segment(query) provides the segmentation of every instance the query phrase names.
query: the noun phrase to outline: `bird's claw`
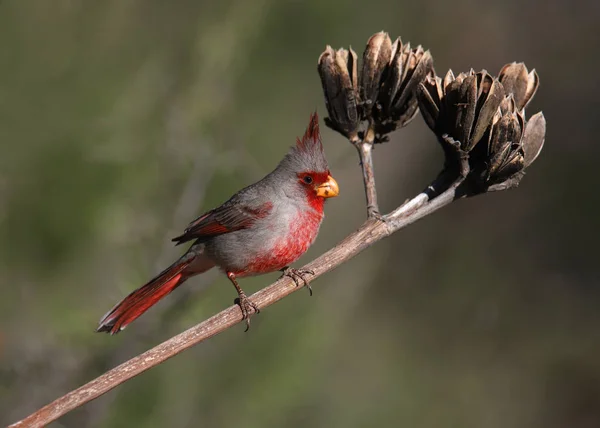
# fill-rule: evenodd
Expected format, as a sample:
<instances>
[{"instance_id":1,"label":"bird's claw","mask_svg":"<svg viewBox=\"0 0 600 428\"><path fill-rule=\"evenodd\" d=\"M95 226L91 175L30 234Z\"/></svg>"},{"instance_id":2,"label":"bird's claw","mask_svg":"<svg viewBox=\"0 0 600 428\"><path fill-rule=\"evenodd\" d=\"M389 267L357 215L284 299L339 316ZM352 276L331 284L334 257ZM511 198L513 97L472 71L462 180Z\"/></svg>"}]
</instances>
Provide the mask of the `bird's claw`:
<instances>
[{"instance_id":1,"label":"bird's claw","mask_svg":"<svg viewBox=\"0 0 600 428\"><path fill-rule=\"evenodd\" d=\"M247 297L245 293L241 292L236 302L240 307L242 314L242 319L246 321L246 328L245 332L249 331L250 325L250 318L252 315L252 311L256 314L260 313L259 307L255 304Z\"/></svg>"},{"instance_id":2,"label":"bird's claw","mask_svg":"<svg viewBox=\"0 0 600 428\"><path fill-rule=\"evenodd\" d=\"M297 269L288 267L283 270L283 276L288 276L293 280L297 287L300 286L300 281L302 281L304 287L308 288L311 297L313 293L309 281L304 275L315 275L314 271L309 269Z\"/></svg>"}]
</instances>

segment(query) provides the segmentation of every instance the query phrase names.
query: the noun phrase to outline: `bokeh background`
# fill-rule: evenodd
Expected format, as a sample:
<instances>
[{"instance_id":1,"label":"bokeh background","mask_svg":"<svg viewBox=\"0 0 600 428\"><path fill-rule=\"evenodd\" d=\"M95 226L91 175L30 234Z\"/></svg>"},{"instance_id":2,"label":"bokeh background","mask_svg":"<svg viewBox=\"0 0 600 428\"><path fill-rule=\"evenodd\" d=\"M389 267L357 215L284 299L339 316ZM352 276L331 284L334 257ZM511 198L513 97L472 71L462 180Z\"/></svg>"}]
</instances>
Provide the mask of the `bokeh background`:
<instances>
[{"instance_id":1,"label":"bokeh background","mask_svg":"<svg viewBox=\"0 0 600 428\"><path fill-rule=\"evenodd\" d=\"M549 124L545 149L518 189L460 201L384 241L314 283L315 296L300 292L261 312L246 335L241 325L168 361L54 423L53 427L546 427L600 427L600 315L598 127L600 89L594 79L600 6L595 2L488 0L366 2L243 0L208 1L116 0L5 0L0 2L0 425L8 424L120 363L230 305L236 293L224 276L215 271L189 282L115 338L94 333L97 321L111 306L158 271L181 251L168 242L194 217L270 171L303 131L314 108L326 115L315 63L325 45L354 47L360 55L368 36L381 30L432 50L437 73L485 68L495 74L506 62L523 61L540 73L541 86L528 112L543 110ZM418 118L374 152L381 205L387 212L421 190L439 171L443 156L422 120ZM365 217L362 183L355 152L343 138L324 127L324 144L342 195L327 204L327 216L316 244L301 261L309 261L357 228ZM278 277L274 274L242 281L245 289L252 293Z\"/></svg>"}]
</instances>

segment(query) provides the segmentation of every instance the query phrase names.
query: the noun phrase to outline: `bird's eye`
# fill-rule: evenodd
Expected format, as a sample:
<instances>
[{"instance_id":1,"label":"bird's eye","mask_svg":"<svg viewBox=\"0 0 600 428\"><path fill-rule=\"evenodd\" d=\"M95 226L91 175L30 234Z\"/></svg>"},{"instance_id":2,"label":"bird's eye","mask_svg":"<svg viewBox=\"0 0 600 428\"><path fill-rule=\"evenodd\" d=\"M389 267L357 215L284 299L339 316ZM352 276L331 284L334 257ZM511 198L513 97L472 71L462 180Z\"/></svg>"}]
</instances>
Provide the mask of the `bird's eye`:
<instances>
[{"instance_id":1,"label":"bird's eye","mask_svg":"<svg viewBox=\"0 0 600 428\"><path fill-rule=\"evenodd\" d=\"M311 176L305 176L303 179L303 180L306 184L310 184L314 181L313 180Z\"/></svg>"}]
</instances>

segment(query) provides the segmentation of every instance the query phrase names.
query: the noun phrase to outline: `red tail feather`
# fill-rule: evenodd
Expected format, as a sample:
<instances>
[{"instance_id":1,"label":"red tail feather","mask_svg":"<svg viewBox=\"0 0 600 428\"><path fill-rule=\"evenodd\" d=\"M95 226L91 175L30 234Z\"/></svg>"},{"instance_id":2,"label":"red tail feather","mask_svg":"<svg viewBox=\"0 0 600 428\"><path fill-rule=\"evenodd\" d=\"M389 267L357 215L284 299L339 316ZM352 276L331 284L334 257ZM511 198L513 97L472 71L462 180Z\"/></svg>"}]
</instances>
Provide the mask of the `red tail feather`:
<instances>
[{"instance_id":1,"label":"red tail feather","mask_svg":"<svg viewBox=\"0 0 600 428\"><path fill-rule=\"evenodd\" d=\"M130 323L140 316L151 307L185 281L189 277L182 272L190 265L191 260L182 262L180 261L168 268L151 281L139 288L135 290L109 311L100 321L97 331L115 334L122 330Z\"/></svg>"}]
</instances>

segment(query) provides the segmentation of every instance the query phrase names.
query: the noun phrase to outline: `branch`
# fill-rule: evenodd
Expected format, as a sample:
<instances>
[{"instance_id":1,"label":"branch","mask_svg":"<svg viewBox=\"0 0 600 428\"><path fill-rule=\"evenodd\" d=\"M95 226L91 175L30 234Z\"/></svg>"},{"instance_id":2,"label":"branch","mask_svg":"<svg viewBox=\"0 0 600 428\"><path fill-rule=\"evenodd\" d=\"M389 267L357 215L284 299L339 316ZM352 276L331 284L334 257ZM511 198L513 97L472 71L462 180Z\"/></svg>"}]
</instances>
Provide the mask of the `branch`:
<instances>
[{"instance_id":1,"label":"branch","mask_svg":"<svg viewBox=\"0 0 600 428\"><path fill-rule=\"evenodd\" d=\"M372 154L375 134L372 127L370 125L362 140L351 141L356 148L358 152L362 171L366 197L367 209L368 218L379 218L380 216L376 190Z\"/></svg>"},{"instance_id":2,"label":"branch","mask_svg":"<svg viewBox=\"0 0 600 428\"><path fill-rule=\"evenodd\" d=\"M363 174L370 217L358 230L351 234L333 248L302 268L314 272L314 279L334 269L374 244L383 239L447 205L458 198L478 194L470 190L466 180L469 173L468 155L461 151L459 143L452 146L457 155L458 167L456 173L445 169L432 184L424 191L386 216L380 216L377 207L371 153L372 145L367 134L366 139L354 143L359 149L363 163ZM108 392L117 386L189 348L223 332L242 321L242 315L238 305L234 305L178 335L131 359L75 390L70 392L9 427L39 427L47 425L74 409ZM299 289L293 280L283 275L279 280L250 296L251 300L262 309L273 304Z\"/></svg>"},{"instance_id":3,"label":"branch","mask_svg":"<svg viewBox=\"0 0 600 428\"><path fill-rule=\"evenodd\" d=\"M242 321L242 316L238 305L234 305L178 335L135 357L116 367L77 389L66 394L10 427L40 427L50 423L74 409L108 392L119 385L187 349L223 332ZM429 202L423 203L425 192L419 195L381 220L377 219L369 219L356 231L348 236L336 246L302 268L312 270L316 278L334 269L382 239L451 203L458 196L457 189L464 179L460 177L443 192ZM289 277L283 277L249 297L262 309L273 304L299 289Z\"/></svg>"},{"instance_id":4,"label":"branch","mask_svg":"<svg viewBox=\"0 0 600 428\"><path fill-rule=\"evenodd\" d=\"M456 172L445 170L438 177L427 189L386 216L380 216L377 209L376 194L371 155L372 144L367 133L365 140L354 142L363 162L363 174L370 217L361 227L333 248L302 268L314 272L314 279L334 269L379 241L449 204L457 198L477 194L460 188L469 188L466 181L469 171L468 155L461 151L459 143L452 146L457 155L458 167ZM131 359L75 390L70 392L9 427L39 427L47 425L74 409L108 392L117 386L189 348L223 332L242 321L242 316L239 306L234 305L178 335ZM299 289L292 279L283 275L279 280L250 296L251 300L262 309L273 304Z\"/></svg>"}]
</instances>

